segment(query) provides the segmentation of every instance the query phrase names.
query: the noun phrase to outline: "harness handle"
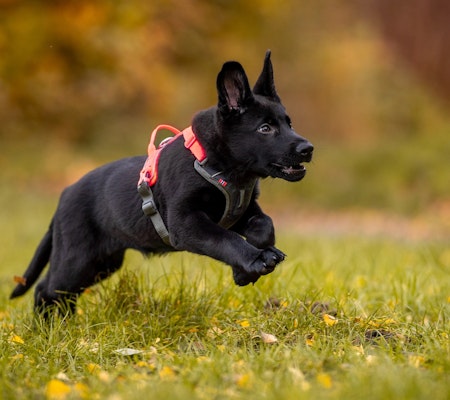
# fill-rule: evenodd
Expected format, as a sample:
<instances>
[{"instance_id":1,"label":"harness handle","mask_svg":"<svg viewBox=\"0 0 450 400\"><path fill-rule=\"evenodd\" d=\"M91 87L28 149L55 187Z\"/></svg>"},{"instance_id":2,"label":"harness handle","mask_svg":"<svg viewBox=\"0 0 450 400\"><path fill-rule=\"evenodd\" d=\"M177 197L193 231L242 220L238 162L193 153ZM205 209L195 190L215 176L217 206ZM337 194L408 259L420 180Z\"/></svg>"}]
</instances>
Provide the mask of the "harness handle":
<instances>
[{"instance_id":1,"label":"harness handle","mask_svg":"<svg viewBox=\"0 0 450 400\"><path fill-rule=\"evenodd\" d=\"M175 134L175 136L177 136L182 133L176 128L169 125L161 124L163 125L159 125L152 131L149 144L148 147L148 156L150 156L156 151L156 147L154 144L154 142L156 138L157 132L160 130L168 130Z\"/></svg>"},{"instance_id":2,"label":"harness handle","mask_svg":"<svg viewBox=\"0 0 450 400\"><path fill-rule=\"evenodd\" d=\"M157 149L154 143L157 135L158 131L163 130L168 130L175 134L175 136L169 139L166 143L164 140L162 146L164 146L174 139L178 136L182 134L178 129L169 125L162 124L157 126L152 132L150 137L150 141L147 150L148 156L146 161L140 173L140 178L138 184L138 188L145 181L150 187L156 182L157 176L157 171L155 167L157 162L156 158L160 154L154 154L157 153Z\"/></svg>"}]
</instances>

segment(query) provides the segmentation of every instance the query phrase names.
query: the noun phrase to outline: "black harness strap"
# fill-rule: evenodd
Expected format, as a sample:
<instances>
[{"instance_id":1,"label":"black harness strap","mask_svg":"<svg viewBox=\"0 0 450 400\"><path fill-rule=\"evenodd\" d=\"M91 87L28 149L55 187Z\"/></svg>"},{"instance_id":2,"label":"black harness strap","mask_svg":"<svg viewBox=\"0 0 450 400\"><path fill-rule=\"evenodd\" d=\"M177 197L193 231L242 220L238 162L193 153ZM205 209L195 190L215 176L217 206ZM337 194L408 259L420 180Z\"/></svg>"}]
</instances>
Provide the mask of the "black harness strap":
<instances>
[{"instance_id":1,"label":"black harness strap","mask_svg":"<svg viewBox=\"0 0 450 400\"><path fill-rule=\"evenodd\" d=\"M169 234L167 229L161 216L157 209L151 189L147 182L142 182L138 187L138 191L141 196L143 201L142 205L142 209L145 215L149 216L153 224L156 231L166 245L171 245L169 238Z\"/></svg>"},{"instance_id":2,"label":"black harness strap","mask_svg":"<svg viewBox=\"0 0 450 400\"><path fill-rule=\"evenodd\" d=\"M222 192L224 195L226 203L224 212L218 225L226 229L230 228L233 225L241 218L250 203L255 186L258 180L255 179L247 183L243 188L239 188L227 181L220 171L219 172L215 171L207 166L205 161L201 163L197 160L195 160L194 165L195 170L206 180Z\"/></svg>"},{"instance_id":3,"label":"black harness strap","mask_svg":"<svg viewBox=\"0 0 450 400\"><path fill-rule=\"evenodd\" d=\"M195 159L194 166L195 170L207 181L221 191L225 198L225 209L218 225L226 229L230 228L233 225L240 219L248 207L252 197L253 192L258 181L258 179L251 180L244 188L239 188L228 182L221 172L218 172L206 166L206 162L201 163ZM170 245L169 233L159 212L156 206L151 188L146 182L142 182L138 187L138 191L143 200L142 207L143 212L151 219L155 229L165 244Z\"/></svg>"}]
</instances>

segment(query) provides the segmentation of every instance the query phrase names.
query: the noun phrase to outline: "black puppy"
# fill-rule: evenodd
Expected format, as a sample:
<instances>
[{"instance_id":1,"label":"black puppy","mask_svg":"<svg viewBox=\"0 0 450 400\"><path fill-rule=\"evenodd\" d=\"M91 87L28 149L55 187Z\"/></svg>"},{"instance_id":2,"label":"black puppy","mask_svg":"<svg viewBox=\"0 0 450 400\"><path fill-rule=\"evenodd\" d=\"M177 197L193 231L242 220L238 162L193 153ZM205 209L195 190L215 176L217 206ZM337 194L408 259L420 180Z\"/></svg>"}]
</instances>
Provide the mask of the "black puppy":
<instances>
[{"instance_id":1,"label":"black puppy","mask_svg":"<svg viewBox=\"0 0 450 400\"><path fill-rule=\"evenodd\" d=\"M142 169L139 192L135 188L140 172L146 162L146 156L132 157L113 162L94 170L63 191L56 213L29 266L20 282L11 294L11 299L24 294L35 282L49 261L50 266L47 274L37 286L35 293L35 308L39 311L48 311L48 306L66 302L74 311L76 299L86 288L105 278L121 267L126 249L133 248L148 255L183 250L212 257L232 266L235 283L242 286L256 281L262 275L270 273L286 256L274 247L275 237L271 218L263 213L256 201L258 194L258 179L270 176L290 181L299 181L306 174L302 163L311 161L313 146L293 130L290 120L275 90L270 52L267 51L262 72L252 91L244 70L238 62L226 62L217 77L218 105L200 112L194 116L189 134L179 135L161 150L157 162L158 180L150 184L148 179L150 170Z\"/></svg>"}]
</instances>

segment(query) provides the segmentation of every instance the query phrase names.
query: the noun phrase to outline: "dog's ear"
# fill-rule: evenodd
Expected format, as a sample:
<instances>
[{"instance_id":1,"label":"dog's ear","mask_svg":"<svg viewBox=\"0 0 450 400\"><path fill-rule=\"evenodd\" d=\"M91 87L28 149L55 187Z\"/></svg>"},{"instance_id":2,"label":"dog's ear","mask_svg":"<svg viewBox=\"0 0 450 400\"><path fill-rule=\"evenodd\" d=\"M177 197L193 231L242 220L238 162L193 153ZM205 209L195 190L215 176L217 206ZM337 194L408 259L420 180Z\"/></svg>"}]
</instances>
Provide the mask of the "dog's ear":
<instances>
[{"instance_id":1,"label":"dog's ear","mask_svg":"<svg viewBox=\"0 0 450 400\"><path fill-rule=\"evenodd\" d=\"M221 112L226 113L237 113L242 114L245 110L247 104L253 100L253 95L248 82L246 74L242 66L237 62L231 61L225 63L217 77L218 105Z\"/></svg>"},{"instance_id":2,"label":"dog's ear","mask_svg":"<svg viewBox=\"0 0 450 400\"><path fill-rule=\"evenodd\" d=\"M281 100L276 92L273 75L273 70L272 63L270 58L271 54L271 50L268 50L265 56L263 69L253 89L253 93L267 97L277 102L281 102Z\"/></svg>"}]
</instances>

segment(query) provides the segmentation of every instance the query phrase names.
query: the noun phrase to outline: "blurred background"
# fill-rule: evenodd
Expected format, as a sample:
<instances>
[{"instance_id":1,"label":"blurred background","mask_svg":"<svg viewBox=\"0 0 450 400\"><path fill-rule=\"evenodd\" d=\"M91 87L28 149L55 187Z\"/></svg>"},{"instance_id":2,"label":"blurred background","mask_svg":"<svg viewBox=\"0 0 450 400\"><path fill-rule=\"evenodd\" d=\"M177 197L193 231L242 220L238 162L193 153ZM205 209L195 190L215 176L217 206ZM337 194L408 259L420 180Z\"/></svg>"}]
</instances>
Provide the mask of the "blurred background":
<instances>
[{"instance_id":1,"label":"blurred background","mask_svg":"<svg viewBox=\"0 0 450 400\"><path fill-rule=\"evenodd\" d=\"M121 157L145 153L150 132L157 124L166 123L182 128L188 126L194 112L216 103L215 78L223 62L234 59L243 63L252 85L259 74L266 49L271 48L277 89L293 121L295 129L315 144L315 157L304 180L298 184L264 180L261 202L282 220L303 229L343 227L350 230L363 225L380 233L389 227L400 234L437 235L444 237L450 232L450 76L449 25L450 3L444 0L348 0L263 0L259 1L191 0L178 1L162 0L64 0L42 1L0 0L0 171L2 225L18 231L33 224L34 217L40 213L50 218L61 190L92 168Z\"/></svg>"}]
</instances>

